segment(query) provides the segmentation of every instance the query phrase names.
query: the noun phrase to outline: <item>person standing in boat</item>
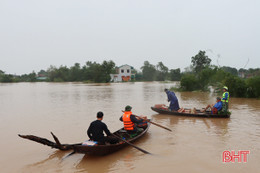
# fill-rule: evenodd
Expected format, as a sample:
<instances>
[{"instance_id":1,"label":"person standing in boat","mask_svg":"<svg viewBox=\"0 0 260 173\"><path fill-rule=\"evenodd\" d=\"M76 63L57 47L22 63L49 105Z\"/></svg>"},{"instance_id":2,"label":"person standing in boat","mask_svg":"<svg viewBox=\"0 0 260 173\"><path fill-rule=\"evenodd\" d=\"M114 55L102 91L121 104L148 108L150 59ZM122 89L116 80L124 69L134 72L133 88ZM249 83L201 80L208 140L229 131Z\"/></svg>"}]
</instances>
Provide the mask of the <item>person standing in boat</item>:
<instances>
[{"instance_id":1,"label":"person standing in boat","mask_svg":"<svg viewBox=\"0 0 260 173\"><path fill-rule=\"evenodd\" d=\"M87 131L87 134L90 139L90 140L97 141L99 145L103 145L107 142L113 144L117 143L119 141L116 138L112 137L110 131L108 129L106 124L102 122L104 113L100 111L100 112L97 113L97 120L93 121L90 125ZM103 130L105 132L107 136L104 136Z\"/></svg>"},{"instance_id":2,"label":"person standing in boat","mask_svg":"<svg viewBox=\"0 0 260 173\"><path fill-rule=\"evenodd\" d=\"M216 100L216 104L214 105L212 104L207 106L205 109L201 110L201 112L205 112L209 107L210 109L212 114L218 114L218 111L221 111L222 107L222 102L220 97L217 97Z\"/></svg>"},{"instance_id":3,"label":"person standing in boat","mask_svg":"<svg viewBox=\"0 0 260 173\"><path fill-rule=\"evenodd\" d=\"M128 105L125 108L124 114L121 116L119 120L124 122L124 128L128 133L132 134L142 130L141 128L137 127L139 123L140 124L143 123L145 118L143 119L137 119L135 114L134 116L131 111L132 109L132 107Z\"/></svg>"},{"instance_id":4,"label":"person standing in boat","mask_svg":"<svg viewBox=\"0 0 260 173\"><path fill-rule=\"evenodd\" d=\"M176 111L181 112L185 109L181 108L181 110L179 106L178 100L174 92L170 91L167 89L163 90L166 92L168 98L168 102L170 102L169 109L171 111Z\"/></svg>"},{"instance_id":5,"label":"person standing in boat","mask_svg":"<svg viewBox=\"0 0 260 173\"><path fill-rule=\"evenodd\" d=\"M223 93L221 101L223 102L223 107L225 110L226 112L228 109L229 95L228 88L229 87L225 86L223 88Z\"/></svg>"}]
</instances>

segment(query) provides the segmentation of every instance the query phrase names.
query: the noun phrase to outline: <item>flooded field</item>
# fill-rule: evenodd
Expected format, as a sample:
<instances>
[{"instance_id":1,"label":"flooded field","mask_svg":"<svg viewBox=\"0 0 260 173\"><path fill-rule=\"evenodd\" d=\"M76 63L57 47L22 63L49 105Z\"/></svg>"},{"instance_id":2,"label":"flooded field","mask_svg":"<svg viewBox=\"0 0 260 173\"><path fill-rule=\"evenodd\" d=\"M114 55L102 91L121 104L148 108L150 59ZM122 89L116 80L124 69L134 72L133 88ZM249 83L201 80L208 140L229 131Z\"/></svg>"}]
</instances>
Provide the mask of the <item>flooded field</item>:
<instances>
[{"instance_id":1,"label":"flooded field","mask_svg":"<svg viewBox=\"0 0 260 173\"><path fill-rule=\"evenodd\" d=\"M181 117L170 115L162 115L152 111L150 107L156 104L168 104L166 95L162 89L175 86L175 83L140 82L136 83L94 84L72 83L26 83L0 84L0 154L0 172L7 173L50 172L59 173L84 172L107 173L136 172L191 172L195 173L222 172L259 172L260 150L260 100L241 98L230 98L230 109L232 114L230 119L220 119ZM134 144L148 151L153 155L146 155L130 146L113 154L102 157L96 157L78 154L62 159L72 151L61 151L18 137L18 134L35 135L53 140L50 132L52 132L60 139L61 143L78 143L88 139L86 131L90 123L96 119L96 114L99 110L104 112L104 121L112 133L123 126L119 120L125 105L131 105L133 113L137 115L146 115L155 122L170 128L173 132L152 125L146 135ZM201 108L214 103L217 95L211 93L189 92L176 92L181 107ZM229 151L250 150L246 162L239 163L236 159L234 163L222 163L222 152Z\"/></svg>"}]
</instances>

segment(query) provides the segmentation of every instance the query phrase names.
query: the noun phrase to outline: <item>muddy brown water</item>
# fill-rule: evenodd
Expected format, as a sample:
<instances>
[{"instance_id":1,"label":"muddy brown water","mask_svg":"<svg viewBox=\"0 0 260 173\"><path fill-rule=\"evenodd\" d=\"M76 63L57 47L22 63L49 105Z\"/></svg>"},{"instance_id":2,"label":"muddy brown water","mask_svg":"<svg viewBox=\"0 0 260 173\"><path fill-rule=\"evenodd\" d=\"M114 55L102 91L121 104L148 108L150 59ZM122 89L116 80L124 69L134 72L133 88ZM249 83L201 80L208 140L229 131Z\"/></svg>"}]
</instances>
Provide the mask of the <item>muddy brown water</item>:
<instances>
[{"instance_id":1,"label":"muddy brown water","mask_svg":"<svg viewBox=\"0 0 260 173\"><path fill-rule=\"evenodd\" d=\"M200 173L217 172L259 172L260 150L260 101L255 99L235 98L230 98L230 108L232 114L230 119L220 119L181 117L169 115L162 115L152 111L149 107L161 103L168 104L163 89L175 86L175 83L141 82L136 83L94 84L72 83L28 83L0 84L0 169L0 173L33 172L48 172L61 173L80 172L101 173L106 172L111 173L132 172L196 172ZM31 134L53 140L50 134L51 131L60 139L61 143L73 143L82 142L87 139L86 131L90 123L94 120L98 111L104 111L104 121L112 132L122 127L119 118L122 114L121 110L127 105L132 105L134 114L141 115L146 115L155 122L170 128L173 133L153 125L144 137L134 144L154 154L147 155L129 146L120 151L104 157L92 157L81 154L76 154L64 159L71 151L59 151L31 141L20 138L16 134ZM212 93L190 92L176 92L180 105L184 107L204 108L208 103L214 103L216 95ZM238 152L240 150L250 150L247 162L222 163L222 154L225 150Z\"/></svg>"}]
</instances>

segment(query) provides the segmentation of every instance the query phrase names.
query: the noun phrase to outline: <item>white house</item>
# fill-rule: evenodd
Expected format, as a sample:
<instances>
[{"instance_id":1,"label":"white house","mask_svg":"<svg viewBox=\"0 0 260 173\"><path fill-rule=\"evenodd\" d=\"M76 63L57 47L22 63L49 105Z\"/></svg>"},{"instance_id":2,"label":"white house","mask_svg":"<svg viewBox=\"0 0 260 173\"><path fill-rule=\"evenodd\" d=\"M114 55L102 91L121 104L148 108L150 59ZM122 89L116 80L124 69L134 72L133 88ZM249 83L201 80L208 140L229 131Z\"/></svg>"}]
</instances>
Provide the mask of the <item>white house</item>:
<instances>
[{"instance_id":1,"label":"white house","mask_svg":"<svg viewBox=\"0 0 260 173\"><path fill-rule=\"evenodd\" d=\"M132 77L133 79L135 75L136 74L132 74L132 71L133 67L126 64L124 65L123 65L119 67L116 68L116 74L110 74L111 80L111 82L115 82L130 81Z\"/></svg>"}]
</instances>

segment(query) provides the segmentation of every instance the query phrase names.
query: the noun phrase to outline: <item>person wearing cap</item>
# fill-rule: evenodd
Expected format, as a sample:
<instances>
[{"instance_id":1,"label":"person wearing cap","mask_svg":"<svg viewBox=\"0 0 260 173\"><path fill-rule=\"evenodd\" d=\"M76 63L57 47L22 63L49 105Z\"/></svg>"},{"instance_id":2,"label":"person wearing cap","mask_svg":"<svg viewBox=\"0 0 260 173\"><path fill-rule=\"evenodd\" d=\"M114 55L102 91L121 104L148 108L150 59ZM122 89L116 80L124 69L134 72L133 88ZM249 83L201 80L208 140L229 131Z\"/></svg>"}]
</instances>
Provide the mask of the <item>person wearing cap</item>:
<instances>
[{"instance_id":1,"label":"person wearing cap","mask_svg":"<svg viewBox=\"0 0 260 173\"><path fill-rule=\"evenodd\" d=\"M177 111L181 110L179 106L178 100L174 92L170 91L167 89L163 90L166 92L168 98L168 102L170 102L169 109L171 111Z\"/></svg>"},{"instance_id":2,"label":"person wearing cap","mask_svg":"<svg viewBox=\"0 0 260 173\"><path fill-rule=\"evenodd\" d=\"M229 94L227 85L226 87L225 85L223 88L223 92L222 99L221 100L226 107L226 110L228 110L229 95Z\"/></svg>"},{"instance_id":3,"label":"person wearing cap","mask_svg":"<svg viewBox=\"0 0 260 173\"><path fill-rule=\"evenodd\" d=\"M220 97L218 97L217 96L215 105L212 104L207 106L206 108L201 111L201 112L205 112L209 107L212 112L212 114L217 114L219 110L220 111L222 108L222 102Z\"/></svg>"},{"instance_id":4,"label":"person wearing cap","mask_svg":"<svg viewBox=\"0 0 260 173\"><path fill-rule=\"evenodd\" d=\"M103 145L107 142L113 144L117 143L118 141L117 139L113 137L108 129L106 124L102 122L104 113L100 111L100 112L97 113L97 120L93 121L90 125L87 131L87 134L90 139L90 140L98 142L99 145ZM105 132L107 136L104 136L103 130Z\"/></svg>"},{"instance_id":5,"label":"person wearing cap","mask_svg":"<svg viewBox=\"0 0 260 173\"><path fill-rule=\"evenodd\" d=\"M143 122L143 119L138 119L137 120L136 115L132 114L131 109L132 111L132 107L128 105L125 108L124 114L121 116L119 120L122 121L123 121L124 125L124 129L129 133L135 133L140 129L137 127L137 123L138 124Z\"/></svg>"}]
</instances>

